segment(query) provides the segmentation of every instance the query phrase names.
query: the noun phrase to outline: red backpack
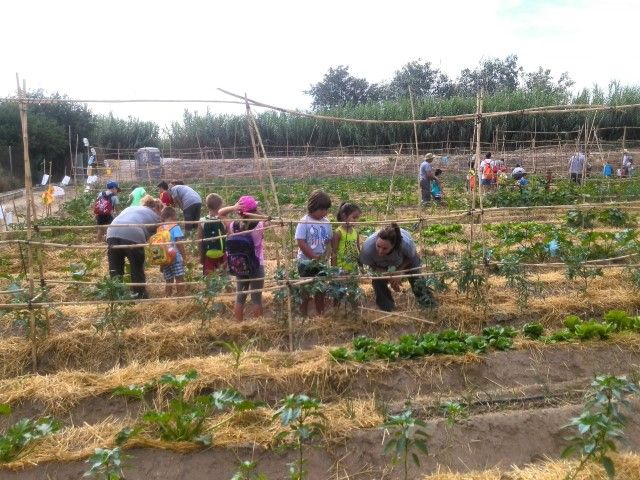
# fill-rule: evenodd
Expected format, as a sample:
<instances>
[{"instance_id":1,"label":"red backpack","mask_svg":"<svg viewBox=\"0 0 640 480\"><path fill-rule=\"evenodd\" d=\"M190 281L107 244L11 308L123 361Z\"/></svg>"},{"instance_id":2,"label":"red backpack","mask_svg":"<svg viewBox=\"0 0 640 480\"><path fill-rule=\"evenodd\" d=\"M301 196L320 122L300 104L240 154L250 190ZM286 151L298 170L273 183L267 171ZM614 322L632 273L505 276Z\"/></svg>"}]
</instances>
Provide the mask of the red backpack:
<instances>
[{"instance_id":1,"label":"red backpack","mask_svg":"<svg viewBox=\"0 0 640 480\"><path fill-rule=\"evenodd\" d=\"M99 197L96 201L94 207L94 215L111 215L113 211L113 205L110 198L101 193Z\"/></svg>"}]
</instances>

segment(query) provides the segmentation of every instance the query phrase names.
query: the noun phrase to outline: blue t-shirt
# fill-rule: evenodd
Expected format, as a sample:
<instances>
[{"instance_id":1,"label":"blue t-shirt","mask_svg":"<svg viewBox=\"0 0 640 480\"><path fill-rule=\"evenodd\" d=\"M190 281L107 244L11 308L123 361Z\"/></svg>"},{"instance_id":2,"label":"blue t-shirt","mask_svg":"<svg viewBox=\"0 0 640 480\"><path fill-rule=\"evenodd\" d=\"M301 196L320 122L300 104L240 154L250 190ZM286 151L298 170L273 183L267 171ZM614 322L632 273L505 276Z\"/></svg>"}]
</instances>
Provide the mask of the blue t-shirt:
<instances>
[{"instance_id":1,"label":"blue t-shirt","mask_svg":"<svg viewBox=\"0 0 640 480\"><path fill-rule=\"evenodd\" d=\"M169 232L172 243L184 239L184 235L179 225L176 225L170 229ZM173 246L176 248L176 257L174 263L181 263L183 260L181 254L176 245Z\"/></svg>"},{"instance_id":2,"label":"blue t-shirt","mask_svg":"<svg viewBox=\"0 0 640 480\"><path fill-rule=\"evenodd\" d=\"M327 219L316 220L306 214L296 227L295 236L295 240L305 240L310 249L317 255L324 255L327 243L332 239L333 234L331 225ZM310 260L299 248L297 256L298 260ZM321 223L303 223L305 222L323 222Z\"/></svg>"},{"instance_id":3,"label":"blue t-shirt","mask_svg":"<svg viewBox=\"0 0 640 480\"><path fill-rule=\"evenodd\" d=\"M431 192L434 197L440 197L442 192L441 191L440 186L438 183L434 182L432 182L431 187Z\"/></svg>"},{"instance_id":4,"label":"blue t-shirt","mask_svg":"<svg viewBox=\"0 0 640 480\"><path fill-rule=\"evenodd\" d=\"M609 164L605 164L603 168L603 176L607 177L611 177L613 174L613 169L611 165Z\"/></svg>"},{"instance_id":5,"label":"blue t-shirt","mask_svg":"<svg viewBox=\"0 0 640 480\"><path fill-rule=\"evenodd\" d=\"M523 177L517 181L520 187L526 186L529 182L528 181L525 177Z\"/></svg>"}]
</instances>

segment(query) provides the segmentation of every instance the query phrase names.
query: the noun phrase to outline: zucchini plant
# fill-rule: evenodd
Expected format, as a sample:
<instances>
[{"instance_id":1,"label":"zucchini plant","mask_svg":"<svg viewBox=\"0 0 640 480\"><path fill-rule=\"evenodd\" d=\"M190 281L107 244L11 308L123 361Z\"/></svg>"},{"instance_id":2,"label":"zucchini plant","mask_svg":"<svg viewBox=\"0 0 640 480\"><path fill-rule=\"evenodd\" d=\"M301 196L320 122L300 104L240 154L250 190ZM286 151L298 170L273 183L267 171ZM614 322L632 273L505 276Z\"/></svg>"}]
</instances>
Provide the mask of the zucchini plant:
<instances>
[{"instance_id":1,"label":"zucchini plant","mask_svg":"<svg viewBox=\"0 0 640 480\"><path fill-rule=\"evenodd\" d=\"M61 423L50 416L48 416L35 420L24 418L20 420L8 428L0 438L0 463L4 463L17 460L23 456L34 443L41 439L58 431L61 427ZM11 415L11 409L8 404L0 404L0 415Z\"/></svg>"}]
</instances>

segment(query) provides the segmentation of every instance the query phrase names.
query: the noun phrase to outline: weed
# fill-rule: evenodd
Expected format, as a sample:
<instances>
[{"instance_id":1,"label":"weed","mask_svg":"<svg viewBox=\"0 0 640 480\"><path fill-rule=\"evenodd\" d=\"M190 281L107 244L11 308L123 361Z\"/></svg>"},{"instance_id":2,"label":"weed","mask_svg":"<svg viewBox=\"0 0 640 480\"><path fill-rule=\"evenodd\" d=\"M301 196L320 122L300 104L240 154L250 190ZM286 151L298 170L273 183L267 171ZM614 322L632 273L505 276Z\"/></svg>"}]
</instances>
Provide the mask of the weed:
<instances>
[{"instance_id":1,"label":"weed","mask_svg":"<svg viewBox=\"0 0 640 480\"><path fill-rule=\"evenodd\" d=\"M34 421L30 419L24 418L20 420L6 430L4 434L0 437L0 462L8 462L18 459L25 454L30 446L36 441L58 431L61 427L61 423L51 417L47 416ZM7 415L11 414L11 408L5 404L0 404L0 414Z\"/></svg>"},{"instance_id":2,"label":"weed","mask_svg":"<svg viewBox=\"0 0 640 480\"><path fill-rule=\"evenodd\" d=\"M467 407L460 403L451 401L443 403L440 407L447 421L447 425L450 427L462 420L468 418L469 415Z\"/></svg>"},{"instance_id":3,"label":"weed","mask_svg":"<svg viewBox=\"0 0 640 480\"><path fill-rule=\"evenodd\" d=\"M239 463L238 469L231 478L230 480L267 480L267 476L263 474L256 471L259 462L255 461L244 460Z\"/></svg>"}]
</instances>

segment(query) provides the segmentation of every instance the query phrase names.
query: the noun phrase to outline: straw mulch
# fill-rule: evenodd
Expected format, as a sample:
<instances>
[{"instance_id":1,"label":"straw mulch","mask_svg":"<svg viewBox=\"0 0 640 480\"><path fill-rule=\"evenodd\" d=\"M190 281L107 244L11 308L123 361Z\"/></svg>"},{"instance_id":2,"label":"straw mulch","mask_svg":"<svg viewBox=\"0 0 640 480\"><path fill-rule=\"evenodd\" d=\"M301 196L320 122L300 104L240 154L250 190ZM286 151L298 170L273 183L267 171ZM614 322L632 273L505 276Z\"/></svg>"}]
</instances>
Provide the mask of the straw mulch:
<instances>
[{"instance_id":1,"label":"straw mulch","mask_svg":"<svg viewBox=\"0 0 640 480\"><path fill-rule=\"evenodd\" d=\"M498 469L493 469L479 472L459 473L441 473L422 477L422 480L559 480L565 478L566 474L572 473L578 464L576 461L551 460L540 464L528 465L521 468L513 466L510 471L502 471ZM638 480L640 476L640 455L628 453L630 454L613 455L617 480ZM597 464L590 464L577 476L575 480L608 480L608 476L602 467Z\"/></svg>"}]
</instances>

